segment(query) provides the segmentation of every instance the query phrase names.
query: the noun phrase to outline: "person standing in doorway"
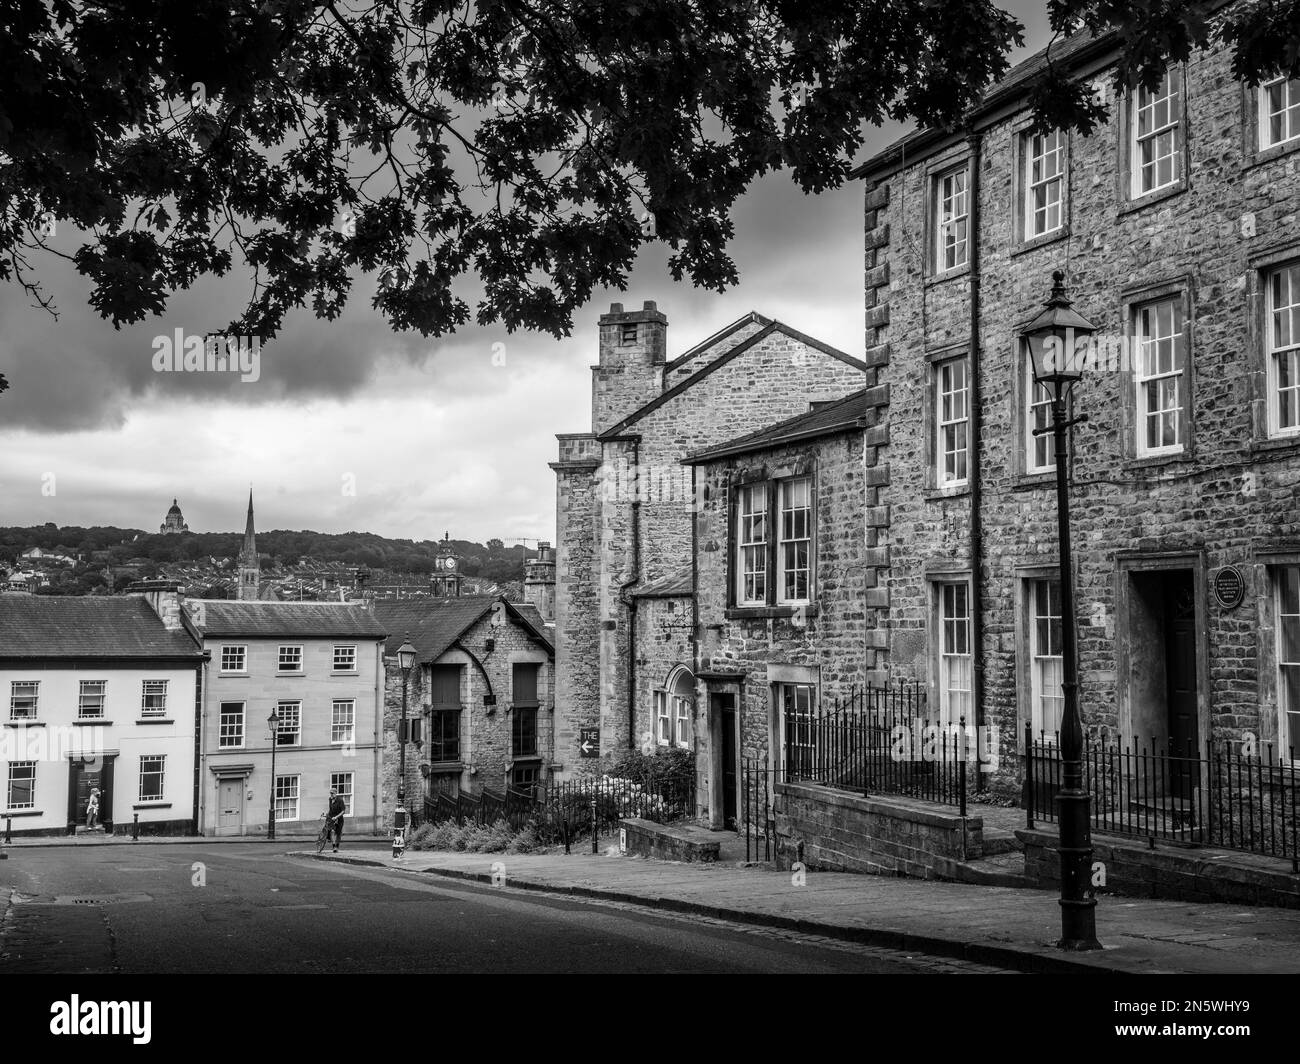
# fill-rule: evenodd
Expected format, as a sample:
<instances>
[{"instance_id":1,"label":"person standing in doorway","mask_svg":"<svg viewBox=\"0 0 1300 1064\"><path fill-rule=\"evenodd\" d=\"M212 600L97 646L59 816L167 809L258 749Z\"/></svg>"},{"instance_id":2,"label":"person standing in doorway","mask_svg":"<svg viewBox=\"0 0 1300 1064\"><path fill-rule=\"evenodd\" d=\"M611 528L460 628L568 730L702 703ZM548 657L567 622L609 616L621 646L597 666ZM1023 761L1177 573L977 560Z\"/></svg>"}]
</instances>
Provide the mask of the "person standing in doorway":
<instances>
[{"instance_id":1,"label":"person standing in doorway","mask_svg":"<svg viewBox=\"0 0 1300 1064\"><path fill-rule=\"evenodd\" d=\"M87 829L93 829L98 826L100 793L99 788L92 788L87 802L86 813L86 823Z\"/></svg>"}]
</instances>

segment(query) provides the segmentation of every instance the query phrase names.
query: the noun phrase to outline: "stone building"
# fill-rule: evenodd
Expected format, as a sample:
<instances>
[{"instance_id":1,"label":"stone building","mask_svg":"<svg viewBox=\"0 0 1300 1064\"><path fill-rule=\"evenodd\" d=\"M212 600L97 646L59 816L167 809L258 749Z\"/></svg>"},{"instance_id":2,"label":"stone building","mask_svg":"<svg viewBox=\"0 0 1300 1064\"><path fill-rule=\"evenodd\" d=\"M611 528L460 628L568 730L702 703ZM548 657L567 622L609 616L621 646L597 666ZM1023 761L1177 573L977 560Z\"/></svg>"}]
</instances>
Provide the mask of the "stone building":
<instances>
[{"instance_id":1,"label":"stone building","mask_svg":"<svg viewBox=\"0 0 1300 1064\"><path fill-rule=\"evenodd\" d=\"M524 596L526 602L536 607L544 623L553 624L555 614L555 556L551 544L546 541L539 541L537 557L528 560L525 567Z\"/></svg>"},{"instance_id":2,"label":"stone building","mask_svg":"<svg viewBox=\"0 0 1300 1064\"><path fill-rule=\"evenodd\" d=\"M547 779L555 768L553 673L554 651L533 608L514 605L500 595L464 596L439 600L426 599L375 603L375 616L389 634L384 653L384 758L383 799L385 811L395 810L399 773L402 678L396 650L409 638L417 653L406 693L411 742L406 751L406 807L419 813L424 797L437 793L479 792L485 787L501 793L507 786L522 790Z\"/></svg>"},{"instance_id":3,"label":"stone building","mask_svg":"<svg viewBox=\"0 0 1300 1064\"><path fill-rule=\"evenodd\" d=\"M178 505L178 500L174 498L173 503L166 514L164 522L160 527L160 534L177 534L189 531L188 526L185 522L181 510Z\"/></svg>"},{"instance_id":4,"label":"stone building","mask_svg":"<svg viewBox=\"0 0 1300 1064\"><path fill-rule=\"evenodd\" d=\"M751 312L676 357L668 359L667 318L651 301L626 312L619 303L599 319L599 359L593 370L591 431L560 435L558 461L551 463L557 477L557 528L555 562L557 757L568 769L593 770L637 744L637 692L645 690L644 668L658 670L650 682L661 688L678 665L689 670L694 656L678 618L667 643L648 650L637 618L640 603L654 601L645 614L680 610L682 595L662 595L690 565L693 502L689 472L680 462L688 454L807 411L811 401L840 399L863 386L863 362L780 323ZM577 760L579 727L599 727L601 759ZM666 646L677 658L667 667Z\"/></svg>"},{"instance_id":5,"label":"stone building","mask_svg":"<svg viewBox=\"0 0 1300 1064\"><path fill-rule=\"evenodd\" d=\"M875 494L873 456L881 432L884 389L867 389L747 436L700 451L688 457L699 502L692 579L699 636L692 697L697 708L689 725L696 753L698 807L715 828L736 823L743 758L780 765L797 763L806 737L799 725L820 709L829 709L873 678L881 635L874 607L885 554L864 542L861 521ZM674 718L679 699L670 689L665 698ZM657 713L665 700L651 703Z\"/></svg>"},{"instance_id":6,"label":"stone building","mask_svg":"<svg viewBox=\"0 0 1300 1064\"><path fill-rule=\"evenodd\" d=\"M865 182L869 383L889 386L888 445L879 452L880 503L866 519L889 549L887 587L888 672L927 683L934 715L974 717L993 727L1003 754L1017 751L1026 724L1051 738L1061 713L1060 609L1053 448L1032 430L1047 423L1046 392L1032 378L1018 331L1038 312L1060 269L1076 310L1099 327L1098 357L1073 394L1075 426L1069 455L1084 729L1124 740L1143 738L1204 750L1205 741L1261 737L1287 747L1300 741L1300 385L1300 229L1296 225L1300 164L1300 82L1278 79L1254 89L1234 79L1227 50L1196 51L1155 89L1116 95L1112 82L1116 41L1082 34L1055 45L1051 60L1091 82L1110 107L1110 119L1088 136L1032 131L1028 83L1046 62L1042 53L1015 68L972 115L970 134L921 130L869 160L856 173ZM1018 758L1002 757L1003 769L1013 775Z\"/></svg>"}]
</instances>

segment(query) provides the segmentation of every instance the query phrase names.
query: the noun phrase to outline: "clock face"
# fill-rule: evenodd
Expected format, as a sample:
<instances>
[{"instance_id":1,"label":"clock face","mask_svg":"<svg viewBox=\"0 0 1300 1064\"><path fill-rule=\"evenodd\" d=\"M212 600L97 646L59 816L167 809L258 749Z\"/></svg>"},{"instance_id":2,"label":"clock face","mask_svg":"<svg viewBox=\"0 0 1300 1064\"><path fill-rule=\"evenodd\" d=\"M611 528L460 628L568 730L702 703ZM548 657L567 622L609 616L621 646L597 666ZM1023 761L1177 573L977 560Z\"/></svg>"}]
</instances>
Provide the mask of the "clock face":
<instances>
[{"instance_id":1,"label":"clock face","mask_svg":"<svg viewBox=\"0 0 1300 1064\"><path fill-rule=\"evenodd\" d=\"M448 570L454 570L456 567L456 559L448 557L445 561L445 568Z\"/></svg>"}]
</instances>

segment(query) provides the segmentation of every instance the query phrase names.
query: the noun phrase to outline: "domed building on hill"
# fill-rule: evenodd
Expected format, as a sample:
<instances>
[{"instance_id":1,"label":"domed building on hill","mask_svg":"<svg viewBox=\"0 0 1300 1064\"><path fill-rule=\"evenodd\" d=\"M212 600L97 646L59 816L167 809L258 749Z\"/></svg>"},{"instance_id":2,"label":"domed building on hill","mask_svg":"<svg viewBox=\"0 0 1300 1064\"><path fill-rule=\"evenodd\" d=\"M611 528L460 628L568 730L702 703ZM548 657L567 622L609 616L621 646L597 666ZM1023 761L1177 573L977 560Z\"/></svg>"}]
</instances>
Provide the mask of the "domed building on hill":
<instances>
[{"instance_id":1,"label":"domed building on hill","mask_svg":"<svg viewBox=\"0 0 1300 1064\"><path fill-rule=\"evenodd\" d=\"M189 531L188 526L184 521L182 513L175 498L166 515L164 523L160 527L160 534L177 534Z\"/></svg>"}]
</instances>

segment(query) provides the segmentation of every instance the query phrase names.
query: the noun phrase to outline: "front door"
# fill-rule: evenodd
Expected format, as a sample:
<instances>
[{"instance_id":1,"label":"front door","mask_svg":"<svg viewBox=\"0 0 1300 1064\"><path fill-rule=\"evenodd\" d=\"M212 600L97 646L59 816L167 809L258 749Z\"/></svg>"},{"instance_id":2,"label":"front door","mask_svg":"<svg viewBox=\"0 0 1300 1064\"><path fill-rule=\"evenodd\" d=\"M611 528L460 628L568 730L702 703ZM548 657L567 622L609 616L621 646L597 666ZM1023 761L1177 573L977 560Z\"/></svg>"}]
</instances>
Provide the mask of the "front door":
<instances>
[{"instance_id":1,"label":"front door","mask_svg":"<svg viewBox=\"0 0 1300 1064\"><path fill-rule=\"evenodd\" d=\"M1196 614L1193 578L1191 572L1182 571L1169 574L1166 579L1165 624L1166 697L1170 754L1176 759L1171 764L1171 789L1178 797L1189 798L1197 783L1194 760L1199 756L1198 713L1196 654Z\"/></svg>"},{"instance_id":2,"label":"front door","mask_svg":"<svg viewBox=\"0 0 1300 1064\"><path fill-rule=\"evenodd\" d=\"M92 788L101 790L99 819L102 821L104 813L104 800L102 778L102 772L97 768L92 768L80 762L73 762L76 774L74 816L77 826L85 826L87 822L87 805Z\"/></svg>"},{"instance_id":3,"label":"front door","mask_svg":"<svg viewBox=\"0 0 1300 1064\"><path fill-rule=\"evenodd\" d=\"M217 836L240 835L243 831L244 783L242 779L221 779L218 785L218 801Z\"/></svg>"},{"instance_id":4,"label":"front door","mask_svg":"<svg viewBox=\"0 0 1300 1064\"><path fill-rule=\"evenodd\" d=\"M712 705L720 726L720 765L715 767L722 784L722 815L724 828L735 830L737 825L738 797L737 755L738 739L737 717L734 694L711 694Z\"/></svg>"}]
</instances>

